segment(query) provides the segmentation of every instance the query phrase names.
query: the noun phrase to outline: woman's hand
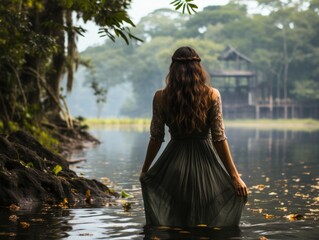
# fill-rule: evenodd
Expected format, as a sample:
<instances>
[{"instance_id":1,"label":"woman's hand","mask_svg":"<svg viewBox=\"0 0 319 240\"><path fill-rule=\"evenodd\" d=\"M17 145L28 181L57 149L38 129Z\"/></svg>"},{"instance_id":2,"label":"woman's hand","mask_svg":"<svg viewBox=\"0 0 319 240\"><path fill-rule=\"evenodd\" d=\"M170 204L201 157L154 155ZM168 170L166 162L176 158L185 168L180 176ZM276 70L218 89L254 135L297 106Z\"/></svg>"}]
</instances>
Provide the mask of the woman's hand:
<instances>
[{"instance_id":1,"label":"woman's hand","mask_svg":"<svg viewBox=\"0 0 319 240\"><path fill-rule=\"evenodd\" d=\"M236 191L236 194L239 196L247 198L248 194L248 189L246 185L240 177L235 177L237 178L232 178L232 182L234 187Z\"/></svg>"}]
</instances>

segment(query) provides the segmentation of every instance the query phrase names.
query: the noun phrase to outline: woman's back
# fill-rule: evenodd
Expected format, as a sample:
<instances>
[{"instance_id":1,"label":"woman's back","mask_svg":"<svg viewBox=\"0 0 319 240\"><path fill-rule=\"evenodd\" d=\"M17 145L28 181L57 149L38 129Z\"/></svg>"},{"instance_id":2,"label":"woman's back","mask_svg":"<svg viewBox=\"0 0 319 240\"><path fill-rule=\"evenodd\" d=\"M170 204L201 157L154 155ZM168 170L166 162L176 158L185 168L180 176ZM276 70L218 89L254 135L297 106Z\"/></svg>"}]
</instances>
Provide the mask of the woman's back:
<instances>
[{"instance_id":1,"label":"woman's back","mask_svg":"<svg viewBox=\"0 0 319 240\"><path fill-rule=\"evenodd\" d=\"M154 132L161 135L163 134L163 123L169 127L169 131L171 135L176 138L177 136L182 137L201 136L205 136L208 134L213 133L213 140L221 140L226 138L224 134L224 126L222 122L221 102L219 92L218 90L210 87L206 87L208 88L207 95L208 102L207 106L204 110L206 113L205 125L201 126L201 129L197 128L190 132L189 129L184 129L178 126L175 120L175 116L170 110L167 94L164 89L158 90L155 94L153 102L153 106L154 110L153 115L154 122L150 129L152 129L151 133Z\"/></svg>"}]
</instances>

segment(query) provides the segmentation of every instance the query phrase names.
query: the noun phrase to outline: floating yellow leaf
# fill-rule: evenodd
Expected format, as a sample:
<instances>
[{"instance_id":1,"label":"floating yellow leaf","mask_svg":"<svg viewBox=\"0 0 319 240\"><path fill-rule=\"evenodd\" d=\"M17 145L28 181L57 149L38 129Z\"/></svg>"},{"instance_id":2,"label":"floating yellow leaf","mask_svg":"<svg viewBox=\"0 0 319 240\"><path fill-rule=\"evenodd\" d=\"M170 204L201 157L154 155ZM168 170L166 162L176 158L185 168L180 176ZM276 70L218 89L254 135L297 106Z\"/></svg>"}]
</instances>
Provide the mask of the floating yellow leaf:
<instances>
[{"instance_id":1,"label":"floating yellow leaf","mask_svg":"<svg viewBox=\"0 0 319 240\"><path fill-rule=\"evenodd\" d=\"M213 230L221 230L221 228L215 227L214 226Z\"/></svg>"},{"instance_id":2,"label":"floating yellow leaf","mask_svg":"<svg viewBox=\"0 0 319 240\"><path fill-rule=\"evenodd\" d=\"M20 222L21 227L24 229L26 229L30 227L30 224L26 222Z\"/></svg>"},{"instance_id":3,"label":"floating yellow leaf","mask_svg":"<svg viewBox=\"0 0 319 240\"><path fill-rule=\"evenodd\" d=\"M253 212L262 213L263 211L264 210L260 208L258 209L249 209Z\"/></svg>"},{"instance_id":4,"label":"floating yellow leaf","mask_svg":"<svg viewBox=\"0 0 319 240\"><path fill-rule=\"evenodd\" d=\"M19 218L19 217L15 215L11 215L10 217L9 215L9 221L14 222L16 222Z\"/></svg>"},{"instance_id":5,"label":"floating yellow leaf","mask_svg":"<svg viewBox=\"0 0 319 240\"><path fill-rule=\"evenodd\" d=\"M291 221L300 220L304 217L300 214L290 214L286 216L284 216L284 217Z\"/></svg>"},{"instance_id":6,"label":"floating yellow leaf","mask_svg":"<svg viewBox=\"0 0 319 240\"><path fill-rule=\"evenodd\" d=\"M268 214L263 214L263 216L267 219L275 218L274 217L274 215Z\"/></svg>"},{"instance_id":7,"label":"floating yellow leaf","mask_svg":"<svg viewBox=\"0 0 319 240\"><path fill-rule=\"evenodd\" d=\"M278 210L286 212L287 211L287 207L282 207L278 208Z\"/></svg>"},{"instance_id":8,"label":"floating yellow leaf","mask_svg":"<svg viewBox=\"0 0 319 240\"><path fill-rule=\"evenodd\" d=\"M205 224L198 224L197 227L207 227L207 225Z\"/></svg>"},{"instance_id":9,"label":"floating yellow leaf","mask_svg":"<svg viewBox=\"0 0 319 240\"><path fill-rule=\"evenodd\" d=\"M261 184L259 186L258 184L258 189L261 190L263 190L265 187L265 185Z\"/></svg>"},{"instance_id":10,"label":"floating yellow leaf","mask_svg":"<svg viewBox=\"0 0 319 240\"><path fill-rule=\"evenodd\" d=\"M10 210L13 211L19 211L20 209L20 207L14 204L11 204L9 207Z\"/></svg>"}]
</instances>

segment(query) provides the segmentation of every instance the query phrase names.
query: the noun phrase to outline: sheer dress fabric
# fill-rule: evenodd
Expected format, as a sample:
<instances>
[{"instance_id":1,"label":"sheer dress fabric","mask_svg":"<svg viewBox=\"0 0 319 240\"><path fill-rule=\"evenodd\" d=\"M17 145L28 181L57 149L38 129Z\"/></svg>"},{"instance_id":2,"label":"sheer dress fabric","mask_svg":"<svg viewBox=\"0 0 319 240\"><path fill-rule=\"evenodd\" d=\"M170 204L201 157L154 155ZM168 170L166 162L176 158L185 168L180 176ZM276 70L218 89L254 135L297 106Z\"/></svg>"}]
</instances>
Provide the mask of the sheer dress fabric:
<instances>
[{"instance_id":1,"label":"sheer dress fabric","mask_svg":"<svg viewBox=\"0 0 319 240\"><path fill-rule=\"evenodd\" d=\"M150 128L151 138L156 141L164 142L165 125L168 126L171 138L164 150L157 160L141 180L146 222L146 226L156 226L163 225L168 226L195 227L202 224L209 226L220 227L238 226L245 201L243 198L237 196L232 185L231 179L218 156L216 151L213 146L213 141L221 141L226 139L224 128L220 95L216 98L212 100L211 106L208 111L207 127L205 131L196 133L188 134L179 132L176 126L170 121L168 112L163 103L162 95L162 91L157 91L153 100L153 114Z\"/></svg>"}]
</instances>

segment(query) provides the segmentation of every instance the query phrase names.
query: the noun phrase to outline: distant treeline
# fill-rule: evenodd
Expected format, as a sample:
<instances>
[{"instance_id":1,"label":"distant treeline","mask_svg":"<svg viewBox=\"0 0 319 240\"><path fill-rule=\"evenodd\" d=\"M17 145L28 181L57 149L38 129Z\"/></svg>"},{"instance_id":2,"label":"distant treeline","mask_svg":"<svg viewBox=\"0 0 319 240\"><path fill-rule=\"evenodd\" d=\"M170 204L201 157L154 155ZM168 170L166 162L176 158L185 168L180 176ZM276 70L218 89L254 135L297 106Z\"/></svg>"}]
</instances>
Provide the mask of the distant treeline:
<instances>
[{"instance_id":1,"label":"distant treeline","mask_svg":"<svg viewBox=\"0 0 319 240\"><path fill-rule=\"evenodd\" d=\"M253 60L252 66L257 75L257 84L264 84L272 93L272 98L292 100L302 105L314 104L319 102L319 1L306 1L302 0L294 1L276 1L256 1L259 11L253 13L247 10L247 6L239 3L241 1L230 1L228 5L207 7L202 11L192 15L181 14L175 11L164 9L157 10L141 19L136 28L132 29L133 34L144 40L144 42L132 42L128 45L118 39L115 43L108 39L103 46L91 47L81 54L82 59L91 59L92 69L88 72L86 81L91 83L95 89L96 94L101 100L106 93L103 89L107 89L124 82L130 82L133 87L133 94L130 94L121 110L122 116L139 117L150 117L150 103L155 90L164 86L164 82L170 62L170 57L176 48L183 45L189 45L195 48L203 59L202 63L209 72L220 68L220 62L216 59L226 46L230 45ZM214 78L211 83L214 85Z\"/></svg>"}]
</instances>

